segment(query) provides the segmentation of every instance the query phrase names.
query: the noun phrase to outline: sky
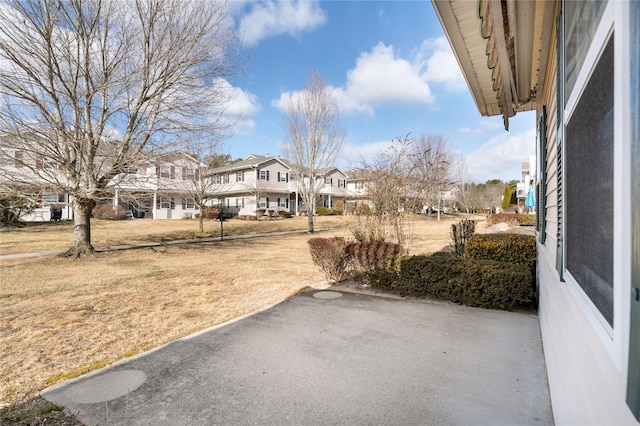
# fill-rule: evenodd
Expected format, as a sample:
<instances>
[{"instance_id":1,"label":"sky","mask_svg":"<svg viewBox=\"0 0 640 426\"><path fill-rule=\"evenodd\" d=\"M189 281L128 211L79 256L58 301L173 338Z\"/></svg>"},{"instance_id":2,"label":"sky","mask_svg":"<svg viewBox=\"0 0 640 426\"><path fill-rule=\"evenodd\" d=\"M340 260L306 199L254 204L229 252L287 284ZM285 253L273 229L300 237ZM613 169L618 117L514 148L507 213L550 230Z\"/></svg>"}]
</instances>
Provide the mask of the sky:
<instances>
[{"instance_id":1,"label":"sky","mask_svg":"<svg viewBox=\"0 0 640 426\"><path fill-rule=\"evenodd\" d=\"M347 133L338 166L346 170L357 165L361 157L369 158L389 146L393 139L433 134L444 135L449 146L465 159L471 181L482 182L491 179L513 180L521 177L521 166L535 151L535 116L534 112L520 113L510 119L510 131L504 130L501 116L483 118L478 112L430 1L235 1L230 5L246 59L246 68L231 83L236 94L229 111L239 120L221 150L235 158L256 154L280 155L285 124L281 108L288 96L300 91L311 72L317 70L333 92Z\"/></svg>"}]
</instances>

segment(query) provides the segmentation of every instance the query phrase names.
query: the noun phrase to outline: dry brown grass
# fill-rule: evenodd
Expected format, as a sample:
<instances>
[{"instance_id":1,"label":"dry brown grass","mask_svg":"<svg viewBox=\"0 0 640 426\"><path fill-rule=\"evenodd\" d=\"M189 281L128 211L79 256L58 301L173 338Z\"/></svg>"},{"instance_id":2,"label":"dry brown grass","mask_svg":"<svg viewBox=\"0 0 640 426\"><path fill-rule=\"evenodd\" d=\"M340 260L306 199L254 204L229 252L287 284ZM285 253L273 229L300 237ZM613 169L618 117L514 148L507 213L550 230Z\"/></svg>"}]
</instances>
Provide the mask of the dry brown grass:
<instances>
[{"instance_id":1,"label":"dry brown grass","mask_svg":"<svg viewBox=\"0 0 640 426\"><path fill-rule=\"evenodd\" d=\"M322 273L312 264L307 245L308 234L290 235L188 245L106 252L90 257L72 260L51 256L0 261L2 277L0 285L0 404L15 401L61 379L74 376L211 326L240 316L281 301L307 287L324 281ZM185 221L129 221L125 222L95 222L94 233L96 245L186 238ZM28 251L64 249L69 242L57 226L50 226L48 230L34 227L2 233L0 245L3 254ZM431 220L414 222L413 253L438 251L448 244L449 219L438 222ZM284 226L306 226L305 217L288 220L256 223L241 222L252 227L254 233L280 229ZM345 218L321 218L317 227L345 225ZM316 236L349 236L346 226L322 233ZM225 224L225 229L233 230L233 220Z\"/></svg>"}]
</instances>

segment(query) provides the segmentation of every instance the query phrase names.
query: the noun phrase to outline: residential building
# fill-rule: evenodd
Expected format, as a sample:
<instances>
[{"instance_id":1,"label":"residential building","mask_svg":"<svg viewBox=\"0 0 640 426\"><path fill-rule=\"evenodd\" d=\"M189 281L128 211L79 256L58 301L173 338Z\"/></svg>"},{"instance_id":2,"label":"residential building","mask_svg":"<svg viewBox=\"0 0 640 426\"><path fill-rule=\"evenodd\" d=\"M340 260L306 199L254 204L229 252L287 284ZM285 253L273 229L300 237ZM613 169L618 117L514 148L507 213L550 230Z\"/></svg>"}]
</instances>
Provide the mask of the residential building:
<instances>
[{"instance_id":1,"label":"residential building","mask_svg":"<svg viewBox=\"0 0 640 426\"><path fill-rule=\"evenodd\" d=\"M502 115L506 130L511 116L530 109L536 112L538 153L535 185L537 189L537 275L539 283L539 318L554 418L557 424L637 425L640 418L640 166L640 1L597 1L433 0L433 4L481 115Z\"/></svg>"},{"instance_id":2,"label":"residential building","mask_svg":"<svg viewBox=\"0 0 640 426\"><path fill-rule=\"evenodd\" d=\"M207 178L212 180L214 185L213 192L217 194L216 206L222 204L226 216L276 216L283 212L287 212L293 215L306 214L307 208L302 201L297 181L289 163L276 156L249 155L244 160L213 169L208 172ZM347 195L347 175L336 167L331 167L319 171L314 178L319 188L318 206L334 208L338 200L344 201ZM310 179L307 175L302 179Z\"/></svg>"},{"instance_id":3,"label":"residential building","mask_svg":"<svg viewBox=\"0 0 640 426\"><path fill-rule=\"evenodd\" d=\"M190 155L180 152L161 155L141 155L122 173L114 177L100 197L95 200L98 204L110 203L114 205L121 205L132 217L160 219L178 219L194 217L199 211L195 201L200 175L204 165ZM11 143L4 145L0 157L0 184L6 188L19 188L21 192L29 194L37 207L31 212L20 217L24 221L48 221L52 219L52 206L61 207L61 219L73 219L73 212L71 206L72 196L62 188L69 183L61 168L38 156L18 149L11 149ZM99 156L99 163L102 168L109 168L109 157Z\"/></svg>"},{"instance_id":4,"label":"residential building","mask_svg":"<svg viewBox=\"0 0 640 426\"><path fill-rule=\"evenodd\" d=\"M535 191L532 184L536 181L536 176L535 172L536 168L536 156L530 156L528 162L522 162L521 167L522 171L521 178L517 184L517 188L516 199L519 212L524 212L526 209L525 203L530 186Z\"/></svg>"}]
</instances>

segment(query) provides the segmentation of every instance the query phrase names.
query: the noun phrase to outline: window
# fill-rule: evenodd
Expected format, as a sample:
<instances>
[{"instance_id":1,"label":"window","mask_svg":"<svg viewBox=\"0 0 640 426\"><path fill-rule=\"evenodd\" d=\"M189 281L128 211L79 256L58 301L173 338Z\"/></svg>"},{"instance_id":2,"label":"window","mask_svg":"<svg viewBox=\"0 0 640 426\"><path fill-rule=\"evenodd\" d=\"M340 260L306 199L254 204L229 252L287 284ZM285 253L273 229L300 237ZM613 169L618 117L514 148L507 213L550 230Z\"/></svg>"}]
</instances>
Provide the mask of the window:
<instances>
[{"instance_id":1,"label":"window","mask_svg":"<svg viewBox=\"0 0 640 426\"><path fill-rule=\"evenodd\" d=\"M56 194L47 194L43 196L43 204L47 204L56 203L60 202L60 197Z\"/></svg>"},{"instance_id":2,"label":"window","mask_svg":"<svg viewBox=\"0 0 640 426\"><path fill-rule=\"evenodd\" d=\"M195 170L191 168L186 168L185 176L186 180L193 181L195 180Z\"/></svg>"},{"instance_id":3,"label":"window","mask_svg":"<svg viewBox=\"0 0 640 426\"><path fill-rule=\"evenodd\" d=\"M565 83L565 107L569 96L572 92L579 73L584 63L589 48L605 8L607 2L603 0L593 0L591 1L568 1L564 2L565 14L564 44L565 60L564 85Z\"/></svg>"},{"instance_id":4,"label":"window","mask_svg":"<svg viewBox=\"0 0 640 426\"><path fill-rule=\"evenodd\" d=\"M356 182L355 184L355 188L358 189L363 189L364 187L364 182Z\"/></svg>"},{"instance_id":5,"label":"window","mask_svg":"<svg viewBox=\"0 0 640 426\"><path fill-rule=\"evenodd\" d=\"M237 182L241 182L244 181L244 171L238 171L236 174L236 180Z\"/></svg>"},{"instance_id":6,"label":"window","mask_svg":"<svg viewBox=\"0 0 640 426\"><path fill-rule=\"evenodd\" d=\"M168 197L161 197L160 202L160 208L167 209L171 208L171 199Z\"/></svg>"},{"instance_id":7,"label":"window","mask_svg":"<svg viewBox=\"0 0 640 426\"><path fill-rule=\"evenodd\" d=\"M332 178L328 177L325 177L325 184L330 185L332 185Z\"/></svg>"},{"instance_id":8,"label":"window","mask_svg":"<svg viewBox=\"0 0 640 426\"><path fill-rule=\"evenodd\" d=\"M160 177L163 178L170 178L171 176L171 167L169 166L161 166L160 169Z\"/></svg>"},{"instance_id":9,"label":"window","mask_svg":"<svg viewBox=\"0 0 640 426\"><path fill-rule=\"evenodd\" d=\"M213 183L216 184L220 184L221 182L221 180L220 175L216 175L212 176Z\"/></svg>"},{"instance_id":10,"label":"window","mask_svg":"<svg viewBox=\"0 0 640 426\"><path fill-rule=\"evenodd\" d=\"M614 162L613 155L614 139L613 118L614 34L610 36L599 57L592 64L585 61L604 8L600 3L565 2L564 41L564 97L567 120L565 124L562 151L558 153L565 156L564 167L559 169L558 180L562 195L564 220L565 268L607 322L613 327L613 192ZM583 67L583 73L591 72L582 88L575 85ZM576 99L571 105L566 102L571 99Z\"/></svg>"},{"instance_id":11,"label":"window","mask_svg":"<svg viewBox=\"0 0 640 426\"><path fill-rule=\"evenodd\" d=\"M344 179L338 179L338 187L341 188L345 188L346 186L346 180Z\"/></svg>"},{"instance_id":12,"label":"window","mask_svg":"<svg viewBox=\"0 0 640 426\"><path fill-rule=\"evenodd\" d=\"M243 208L244 206L244 198L236 198L236 208Z\"/></svg>"},{"instance_id":13,"label":"window","mask_svg":"<svg viewBox=\"0 0 640 426\"><path fill-rule=\"evenodd\" d=\"M259 207L262 208L268 208L268 199L265 197L260 197L259 202Z\"/></svg>"},{"instance_id":14,"label":"window","mask_svg":"<svg viewBox=\"0 0 640 426\"><path fill-rule=\"evenodd\" d=\"M278 206L281 208L289 208L289 198L278 198Z\"/></svg>"},{"instance_id":15,"label":"window","mask_svg":"<svg viewBox=\"0 0 640 426\"><path fill-rule=\"evenodd\" d=\"M284 172L278 172L278 181L281 182L288 182L288 173Z\"/></svg>"},{"instance_id":16,"label":"window","mask_svg":"<svg viewBox=\"0 0 640 426\"><path fill-rule=\"evenodd\" d=\"M224 174L223 177L223 182L226 184L228 184L230 180L229 174Z\"/></svg>"},{"instance_id":17,"label":"window","mask_svg":"<svg viewBox=\"0 0 640 426\"><path fill-rule=\"evenodd\" d=\"M187 209L194 209L195 207L195 199L192 197L186 197L186 201L185 204Z\"/></svg>"},{"instance_id":18,"label":"window","mask_svg":"<svg viewBox=\"0 0 640 426\"><path fill-rule=\"evenodd\" d=\"M260 180L264 180L269 181L269 171L267 170L260 170L259 173L259 178Z\"/></svg>"}]
</instances>

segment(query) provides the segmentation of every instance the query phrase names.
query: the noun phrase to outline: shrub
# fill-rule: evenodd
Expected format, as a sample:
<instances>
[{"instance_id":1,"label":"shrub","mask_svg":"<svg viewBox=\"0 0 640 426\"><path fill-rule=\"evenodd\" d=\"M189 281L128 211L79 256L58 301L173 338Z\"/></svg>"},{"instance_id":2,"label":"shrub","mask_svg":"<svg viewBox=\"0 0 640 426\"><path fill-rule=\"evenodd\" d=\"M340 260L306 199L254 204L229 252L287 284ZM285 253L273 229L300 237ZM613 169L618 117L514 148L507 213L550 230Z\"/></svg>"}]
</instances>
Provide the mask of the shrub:
<instances>
[{"instance_id":1,"label":"shrub","mask_svg":"<svg viewBox=\"0 0 640 426\"><path fill-rule=\"evenodd\" d=\"M464 256L473 259L483 259L492 260L525 266L530 270L530 285L534 292L536 291L536 241L535 236L511 234L479 234L472 237L467 243Z\"/></svg>"},{"instance_id":2,"label":"shrub","mask_svg":"<svg viewBox=\"0 0 640 426\"><path fill-rule=\"evenodd\" d=\"M205 219L213 220L218 219L220 213L219 209L218 209L211 207L203 207L202 210L202 217Z\"/></svg>"},{"instance_id":3,"label":"shrub","mask_svg":"<svg viewBox=\"0 0 640 426\"><path fill-rule=\"evenodd\" d=\"M335 204L335 208L334 209L339 213L337 214L342 214L344 210L344 204L342 200L338 200Z\"/></svg>"},{"instance_id":4,"label":"shrub","mask_svg":"<svg viewBox=\"0 0 640 426\"><path fill-rule=\"evenodd\" d=\"M36 206L34 202L26 196L14 191L3 192L0 195L0 224L15 226L19 224L19 220L21 215L30 213L34 210Z\"/></svg>"},{"instance_id":5,"label":"shrub","mask_svg":"<svg viewBox=\"0 0 640 426\"><path fill-rule=\"evenodd\" d=\"M486 259L509 263L513 263L529 267L535 268L536 258L536 243L535 236L511 234L507 233L503 234L476 234L467 241L465 252L465 257L473 259Z\"/></svg>"},{"instance_id":6,"label":"shrub","mask_svg":"<svg viewBox=\"0 0 640 426\"><path fill-rule=\"evenodd\" d=\"M536 216L534 215L518 215L517 220L520 226L535 226L536 222Z\"/></svg>"},{"instance_id":7,"label":"shrub","mask_svg":"<svg viewBox=\"0 0 640 426\"><path fill-rule=\"evenodd\" d=\"M337 215L341 214L340 212L334 209L330 209L325 207L317 207L316 209L316 213L318 216Z\"/></svg>"},{"instance_id":8,"label":"shrub","mask_svg":"<svg viewBox=\"0 0 640 426\"><path fill-rule=\"evenodd\" d=\"M472 259L464 259L443 255L435 256L413 256L400 258L397 262L397 268L393 270L380 271L373 276L370 282L372 286L382 288L401 295L433 296L460 301L466 305L486 308L511 309L520 306L532 304L534 295L531 287L529 269L525 266L488 260Z\"/></svg>"},{"instance_id":9,"label":"shrub","mask_svg":"<svg viewBox=\"0 0 640 426\"><path fill-rule=\"evenodd\" d=\"M291 218L292 216L291 212L289 211L284 210L280 210L278 213L281 218Z\"/></svg>"},{"instance_id":10,"label":"shrub","mask_svg":"<svg viewBox=\"0 0 640 426\"><path fill-rule=\"evenodd\" d=\"M243 220L255 220L257 219L255 215L237 215L238 219Z\"/></svg>"},{"instance_id":11,"label":"shrub","mask_svg":"<svg viewBox=\"0 0 640 426\"><path fill-rule=\"evenodd\" d=\"M528 226L535 225L535 215L514 214L510 213L502 213L498 214L492 214L487 217L487 225L489 226L494 225L498 223L506 223L510 226Z\"/></svg>"},{"instance_id":12,"label":"shrub","mask_svg":"<svg viewBox=\"0 0 640 426\"><path fill-rule=\"evenodd\" d=\"M92 211L93 217L98 219L107 220L128 220L129 218L125 213L125 211L123 207L119 205L107 204L99 204L94 207Z\"/></svg>"},{"instance_id":13,"label":"shrub","mask_svg":"<svg viewBox=\"0 0 640 426\"><path fill-rule=\"evenodd\" d=\"M395 258L403 252L403 248L397 244L377 240L375 241L353 242L346 247L347 256L350 260L354 269L362 273L369 275L380 270L385 270L392 266Z\"/></svg>"},{"instance_id":14,"label":"shrub","mask_svg":"<svg viewBox=\"0 0 640 426\"><path fill-rule=\"evenodd\" d=\"M349 276L349 268L350 259L346 249L349 243L345 238L339 237L331 238L313 238L308 241L313 262L324 272L327 278L338 282Z\"/></svg>"},{"instance_id":15,"label":"shrub","mask_svg":"<svg viewBox=\"0 0 640 426\"><path fill-rule=\"evenodd\" d=\"M475 233L475 221L467 219L465 219L455 224L451 224L451 229L450 236L453 243L454 252L458 257L463 257L466 243Z\"/></svg>"}]
</instances>

